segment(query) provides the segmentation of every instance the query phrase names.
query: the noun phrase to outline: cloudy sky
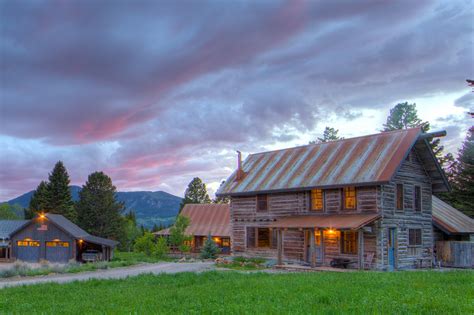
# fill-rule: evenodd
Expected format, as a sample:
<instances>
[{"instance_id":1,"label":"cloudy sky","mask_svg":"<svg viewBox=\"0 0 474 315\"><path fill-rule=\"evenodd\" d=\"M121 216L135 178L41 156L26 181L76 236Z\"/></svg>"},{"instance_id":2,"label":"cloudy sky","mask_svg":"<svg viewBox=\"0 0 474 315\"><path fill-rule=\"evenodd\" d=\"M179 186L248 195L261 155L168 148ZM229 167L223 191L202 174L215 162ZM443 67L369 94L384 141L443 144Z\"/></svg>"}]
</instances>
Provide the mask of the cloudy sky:
<instances>
[{"instance_id":1,"label":"cloudy sky","mask_svg":"<svg viewBox=\"0 0 474 315\"><path fill-rule=\"evenodd\" d=\"M416 102L421 119L431 121L433 129L446 129L449 135L442 140L449 151L456 153L472 120L465 112L474 109L474 94L464 80L474 77L473 45L474 1L326 1L221 1L84 0L80 1L4 1L0 2L0 200L6 200L34 188L48 175L57 160L63 160L74 184L82 185L90 172L101 170L110 175L119 190L162 190L182 196L188 182L195 176L201 177L209 186L211 195L235 167L235 150L249 153L304 144L320 135L326 125L338 128L342 136L348 137L379 132L390 108L400 101Z\"/></svg>"}]
</instances>

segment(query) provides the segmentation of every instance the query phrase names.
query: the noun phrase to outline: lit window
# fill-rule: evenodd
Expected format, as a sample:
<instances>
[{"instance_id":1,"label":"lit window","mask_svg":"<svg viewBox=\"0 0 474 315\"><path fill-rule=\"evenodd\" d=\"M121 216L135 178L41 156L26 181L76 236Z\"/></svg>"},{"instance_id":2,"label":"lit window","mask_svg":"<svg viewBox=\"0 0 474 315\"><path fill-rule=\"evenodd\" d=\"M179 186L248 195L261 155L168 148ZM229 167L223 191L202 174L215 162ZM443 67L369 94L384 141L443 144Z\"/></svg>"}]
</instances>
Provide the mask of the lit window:
<instances>
[{"instance_id":1,"label":"lit window","mask_svg":"<svg viewBox=\"0 0 474 315\"><path fill-rule=\"evenodd\" d=\"M315 189L311 191L311 202L312 210L315 211L322 211L323 209L324 200L323 195L323 191L320 189Z\"/></svg>"},{"instance_id":2,"label":"lit window","mask_svg":"<svg viewBox=\"0 0 474 315\"><path fill-rule=\"evenodd\" d=\"M230 247L230 239L228 238L222 238L222 247Z\"/></svg>"},{"instance_id":3,"label":"lit window","mask_svg":"<svg viewBox=\"0 0 474 315\"><path fill-rule=\"evenodd\" d=\"M355 209L356 209L356 188L354 187L347 187L343 188L343 201L344 209L350 209L348 210Z\"/></svg>"},{"instance_id":4,"label":"lit window","mask_svg":"<svg viewBox=\"0 0 474 315\"><path fill-rule=\"evenodd\" d=\"M69 242L57 241L47 241L46 244L47 247L69 247Z\"/></svg>"},{"instance_id":5,"label":"lit window","mask_svg":"<svg viewBox=\"0 0 474 315\"><path fill-rule=\"evenodd\" d=\"M422 245L422 230L420 229L409 229L409 246L418 246Z\"/></svg>"},{"instance_id":6,"label":"lit window","mask_svg":"<svg viewBox=\"0 0 474 315\"><path fill-rule=\"evenodd\" d=\"M403 210L404 208L403 204L404 202L404 191L403 184L397 184L396 187L396 198L397 196L396 203L396 209L399 210Z\"/></svg>"},{"instance_id":7,"label":"lit window","mask_svg":"<svg viewBox=\"0 0 474 315\"><path fill-rule=\"evenodd\" d=\"M266 211L268 210L268 206L267 195L257 195L257 211Z\"/></svg>"},{"instance_id":8,"label":"lit window","mask_svg":"<svg viewBox=\"0 0 474 315\"><path fill-rule=\"evenodd\" d=\"M28 240L25 240L21 241L17 241L17 246L22 247L39 247L40 245L39 241Z\"/></svg>"},{"instance_id":9,"label":"lit window","mask_svg":"<svg viewBox=\"0 0 474 315\"><path fill-rule=\"evenodd\" d=\"M357 254L357 232L351 231L342 231L341 234L341 253L346 254Z\"/></svg>"},{"instance_id":10,"label":"lit window","mask_svg":"<svg viewBox=\"0 0 474 315\"><path fill-rule=\"evenodd\" d=\"M247 227L247 248L263 247L268 248L268 247L272 248L276 248L277 242L277 230L275 229L265 228Z\"/></svg>"}]
</instances>

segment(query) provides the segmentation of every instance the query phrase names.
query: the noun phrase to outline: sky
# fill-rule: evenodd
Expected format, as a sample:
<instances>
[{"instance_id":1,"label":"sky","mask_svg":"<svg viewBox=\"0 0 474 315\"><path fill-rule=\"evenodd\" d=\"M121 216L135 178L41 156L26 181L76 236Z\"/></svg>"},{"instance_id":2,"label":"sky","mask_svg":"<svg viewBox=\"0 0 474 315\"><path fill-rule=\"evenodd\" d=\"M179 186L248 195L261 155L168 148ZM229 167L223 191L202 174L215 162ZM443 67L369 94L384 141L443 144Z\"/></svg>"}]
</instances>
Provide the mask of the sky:
<instances>
[{"instance_id":1,"label":"sky","mask_svg":"<svg viewBox=\"0 0 474 315\"><path fill-rule=\"evenodd\" d=\"M345 138L380 132L391 107L400 102L416 103L420 118L430 122L433 130L445 129L449 134L442 141L446 151L456 154L473 120L466 113L474 110L474 94L465 80L474 77L474 1L236 1L204 1L114 0L48 1L27 0L23 1L0 1L0 200L7 200L35 188L41 180L46 180L56 161L63 161L68 170L72 184L83 185L91 172L102 171L109 175L119 191L161 190L183 197L187 183L197 176L207 183L211 197L221 183L236 167L236 149L244 154L305 144L321 135L326 126L335 127Z\"/></svg>"}]
</instances>

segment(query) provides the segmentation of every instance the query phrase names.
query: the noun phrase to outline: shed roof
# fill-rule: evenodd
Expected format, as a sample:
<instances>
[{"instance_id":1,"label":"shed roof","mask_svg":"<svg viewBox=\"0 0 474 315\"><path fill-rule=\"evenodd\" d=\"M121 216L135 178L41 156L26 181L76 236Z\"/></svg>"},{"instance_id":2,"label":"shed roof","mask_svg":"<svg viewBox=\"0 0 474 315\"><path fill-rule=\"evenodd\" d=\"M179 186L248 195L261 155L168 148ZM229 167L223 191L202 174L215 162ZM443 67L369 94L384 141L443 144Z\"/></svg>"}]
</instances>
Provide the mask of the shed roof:
<instances>
[{"instance_id":1,"label":"shed roof","mask_svg":"<svg viewBox=\"0 0 474 315\"><path fill-rule=\"evenodd\" d=\"M29 220L0 220L0 239L9 239L11 234L18 230L29 222Z\"/></svg>"},{"instance_id":2,"label":"shed roof","mask_svg":"<svg viewBox=\"0 0 474 315\"><path fill-rule=\"evenodd\" d=\"M60 227L65 231L77 239L82 239L88 242L100 245L104 245L113 247L119 243L116 241L112 240L91 235L87 232L63 216L58 214L45 213L45 215L50 221L54 223Z\"/></svg>"},{"instance_id":3,"label":"shed roof","mask_svg":"<svg viewBox=\"0 0 474 315\"><path fill-rule=\"evenodd\" d=\"M433 221L435 225L442 230L448 233L453 234L469 234L474 233L474 220L466 215L435 196L432 196L432 209Z\"/></svg>"},{"instance_id":4,"label":"shed roof","mask_svg":"<svg viewBox=\"0 0 474 315\"><path fill-rule=\"evenodd\" d=\"M217 195L242 195L256 193L287 191L302 189L338 187L346 185L359 185L389 182L395 174L402 162L416 142L420 142L419 150L430 150L425 139L418 141L422 133L421 128L412 128L329 142L309 145L280 150L251 154L244 161L242 167L244 174L243 179L236 181L236 170L220 188ZM437 161L434 161L434 174L440 170L436 165ZM440 179L446 183L444 174L440 174ZM427 159L434 158L427 154ZM444 189L445 185L439 188Z\"/></svg>"},{"instance_id":5,"label":"shed roof","mask_svg":"<svg viewBox=\"0 0 474 315\"><path fill-rule=\"evenodd\" d=\"M180 214L189 218L190 218L190 224L186 230L186 234L197 236L206 236L210 234L213 236L230 237L231 233L230 222L230 206L227 204L186 204ZM156 235L169 235L169 228L154 233Z\"/></svg>"},{"instance_id":6,"label":"shed roof","mask_svg":"<svg viewBox=\"0 0 474 315\"><path fill-rule=\"evenodd\" d=\"M282 228L323 228L346 229L358 229L376 220L380 217L380 214L345 214L347 215L334 214L335 215L299 216L291 216L280 219L271 225L271 227Z\"/></svg>"}]
</instances>

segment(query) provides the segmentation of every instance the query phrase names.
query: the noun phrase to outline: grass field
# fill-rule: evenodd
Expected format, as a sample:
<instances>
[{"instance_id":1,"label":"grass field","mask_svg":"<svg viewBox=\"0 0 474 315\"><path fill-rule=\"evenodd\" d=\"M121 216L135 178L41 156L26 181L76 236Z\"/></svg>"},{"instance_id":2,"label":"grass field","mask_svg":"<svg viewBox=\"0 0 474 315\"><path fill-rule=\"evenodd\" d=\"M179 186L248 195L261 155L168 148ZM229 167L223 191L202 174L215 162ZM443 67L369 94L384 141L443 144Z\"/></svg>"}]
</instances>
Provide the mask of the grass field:
<instances>
[{"instance_id":1,"label":"grass field","mask_svg":"<svg viewBox=\"0 0 474 315\"><path fill-rule=\"evenodd\" d=\"M11 288L0 290L0 313L105 313L114 314L137 313L145 314L158 313L265 313L296 313L300 314L317 313L403 313L474 314L474 272L408 272L386 273L367 272L347 273L306 273L272 274L259 273L245 274L234 272L208 272L200 274L184 273L173 275L144 275L123 280L94 280L81 283L57 284L48 284Z\"/></svg>"},{"instance_id":2,"label":"grass field","mask_svg":"<svg viewBox=\"0 0 474 315\"><path fill-rule=\"evenodd\" d=\"M147 256L143 253L127 252L122 252L116 251L114 259L108 262L104 261L93 263L86 263L82 264L74 262L62 265L52 264L47 264L37 267L31 267L30 265L23 263L19 263L8 269L0 271L0 278L6 278L18 276L38 276L52 274L76 273L96 270L130 266L142 263L154 263L164 261L172 261L172 258L159 258Z\"/></svg>"}]
</instances>

